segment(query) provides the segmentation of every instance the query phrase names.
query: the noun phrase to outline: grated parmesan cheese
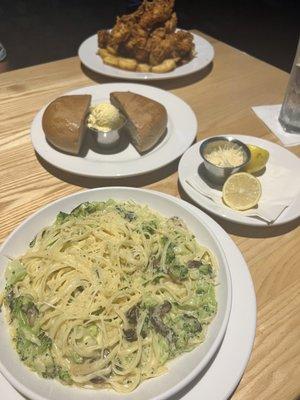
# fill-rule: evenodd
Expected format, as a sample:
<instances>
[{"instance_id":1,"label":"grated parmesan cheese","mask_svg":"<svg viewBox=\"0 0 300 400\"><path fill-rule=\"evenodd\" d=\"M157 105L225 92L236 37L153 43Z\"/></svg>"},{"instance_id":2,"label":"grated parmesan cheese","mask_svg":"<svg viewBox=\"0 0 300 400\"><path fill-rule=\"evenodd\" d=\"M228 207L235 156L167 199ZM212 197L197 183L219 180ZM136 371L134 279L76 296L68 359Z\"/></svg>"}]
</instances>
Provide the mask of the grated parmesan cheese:
<instances>
[{"instance_id":1,"label":"grated parmesan cheese","mask_svg":"<svg viewBox=\"0 0 300 400\"><path fill-rule=\"evenodd\" d=\"M220 167L236 167L244 163L244 154L240 147L236 145L230 146L226 145L223 147L219 146L206 155L205 156L208 161L213 164Z\"/></svg>"}]
</instances>

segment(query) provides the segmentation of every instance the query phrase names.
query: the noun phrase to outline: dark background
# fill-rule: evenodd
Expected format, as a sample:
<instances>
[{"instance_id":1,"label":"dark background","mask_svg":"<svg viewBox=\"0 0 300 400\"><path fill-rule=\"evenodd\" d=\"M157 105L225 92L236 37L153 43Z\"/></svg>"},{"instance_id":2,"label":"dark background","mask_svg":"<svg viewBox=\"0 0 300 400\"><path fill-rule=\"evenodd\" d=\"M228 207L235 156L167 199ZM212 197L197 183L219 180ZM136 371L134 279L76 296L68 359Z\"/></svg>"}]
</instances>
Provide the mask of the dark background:
<instances>
[{"instance_id":1,"label":"dark background","mask_svg":"<svg viewBox=\"0 0 300 400\"><path fill-rule=\"evenodd\" d=\"M9 69L14 69L64 58L76 55L79 44L89 36L95 34L98 29L111 27L115 20L116 15L133 11L136 0L0 0L0 40L7 50ZM298 40L300 27L299 21L300 11L300 0L244 0L218 1L176 0L176 9L179 21L179 26L188 29L196 28L235 47L284 70L290 71Z\"/></svg>"}]
</instances>

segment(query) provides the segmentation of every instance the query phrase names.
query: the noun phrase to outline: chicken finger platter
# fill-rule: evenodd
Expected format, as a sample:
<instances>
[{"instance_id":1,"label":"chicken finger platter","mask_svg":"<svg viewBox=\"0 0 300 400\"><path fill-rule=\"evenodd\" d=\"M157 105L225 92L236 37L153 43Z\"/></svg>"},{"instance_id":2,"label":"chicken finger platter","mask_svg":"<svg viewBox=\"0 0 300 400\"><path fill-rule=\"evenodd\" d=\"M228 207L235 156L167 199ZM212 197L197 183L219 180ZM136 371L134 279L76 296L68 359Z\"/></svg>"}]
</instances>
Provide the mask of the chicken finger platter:
<instances>
[{"instance_id":1,"label":"chicken finger platter","mask_svg":"<svg viewBox=\"0 0 300 400\"><path fill-rule=\"evenodd\" d=\"M79 48L79 57L85 66L94 71L105 75L127 79L139 79L143 80L166 79L187 75L205 68L213 59L214 53L213 47L204 39L187 31L177 28L177 17L174 8L174 0L159 0L149 1L145 0L133 13L117 17L115 25L110 29L99 30L97 34L84 41Z\"/></svg>"}]
</instances>

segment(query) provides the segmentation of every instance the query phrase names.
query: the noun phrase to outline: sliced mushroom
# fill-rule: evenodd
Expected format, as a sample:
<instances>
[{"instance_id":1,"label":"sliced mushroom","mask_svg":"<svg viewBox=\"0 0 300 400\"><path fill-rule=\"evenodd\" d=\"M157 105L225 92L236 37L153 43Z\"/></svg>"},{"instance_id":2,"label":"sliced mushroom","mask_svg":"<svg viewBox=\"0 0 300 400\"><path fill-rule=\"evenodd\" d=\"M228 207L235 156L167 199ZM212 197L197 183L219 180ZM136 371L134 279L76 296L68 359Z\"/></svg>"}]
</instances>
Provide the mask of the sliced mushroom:
<instances>
[{"instance_id":1,"label":"sliced mushroom","mask_svg":"<svg viewBox=\"0 0 300 400\"><path fill-rule=\"evenodd\" d=\"M189 333L193 333L192 334L203 331L202 330L202 326L198 320L198 319L191 315L185 314L184 313L183 317L188 329Z\"/></svg>"},{"instance_id":2,"label":"sliced mushroom","mask_svg":"<svg viewBox=\"0 0 300 400\"><path fill-rule=\"evenodd\" d=\"M160 263L160 259L158 258L153 258L155 259L151 260L150 265L152 268L157 269L159 267Z\"/></svg>"},{"instance_id":3,"label":"sliced mushroom","mask_svg":"<svg viewBox=\"0 0 300 400\"><path fill-rule=\"evenodd\" d=\"M27 319L28 317L28 322L30 326L33 326L39 313L38 310L34 304L31 304L26 311Z\"/></svg>"},{"instance_id":4,"label":"sliced mushroom","mask_svg":"<svg viewBox=\"0 0 300 400\"><path fill-rule=\"evenodd\" d=\"M127 341L132 342L137 340L137 335L135 330L130 328L130 329L123 330L124 335Z\"/></svg>"},{"instance_id":5,"label":"sliced mushroom","mask_svg":"<svg viewBox=\"0 0 300 400\"><path fill-rule=\"evenodd\" d=\"M90 382L94 383L95 384L99 384L105 382L105 379L104 378L99 376L100 377L95 377L91 379L90 378Z\"/></svg>"},{"instance_id":6,"label":"sliced mushroom","mask_svg":"<svg viewBox=\"0 0 300 400\"><path fill-rule=\"evenodd\" d=\"M163 336L167 338L167 340L171 342L175 340L175 335L172 329L167 326L163 321L162 318L170 311L172 306L170 302L169 301L165 301L162 305L159 305L153 308L151 314L150 320L155 330Z\"/></svg>"},{"instance_id":7,"label":"sliced mushroom","mask_svg":"<svg viewBox=\"0 0 300 400\"><path fill-rule=\"evenodd\" d=\"M187 263L187 267L190 268L199 268L202 264L201 260L189 260Z\"/></svg>"},{"instance_id":8,"label":"sliced mushroom","mask_svg":"<svg viewBox=\"0 0 300 400\"><path fill-rule=\"evenodd\" d=\"M159 312L161 316L162 317L166 314L171 310L172 306L170 302L166 300L160 307L160 308Z\"/></svg>"},{"instance_id":9,"label":"sliced mushroom","mask_svg":"<svg viewBox=\"0 0 300 400\"><path fill-rule=\"evenodd\" d=\"M138 305L134 305L126 312L126 316L129 322L130 323L136 325L139 317L139 309Z\"/></svg>"}]
</instances>

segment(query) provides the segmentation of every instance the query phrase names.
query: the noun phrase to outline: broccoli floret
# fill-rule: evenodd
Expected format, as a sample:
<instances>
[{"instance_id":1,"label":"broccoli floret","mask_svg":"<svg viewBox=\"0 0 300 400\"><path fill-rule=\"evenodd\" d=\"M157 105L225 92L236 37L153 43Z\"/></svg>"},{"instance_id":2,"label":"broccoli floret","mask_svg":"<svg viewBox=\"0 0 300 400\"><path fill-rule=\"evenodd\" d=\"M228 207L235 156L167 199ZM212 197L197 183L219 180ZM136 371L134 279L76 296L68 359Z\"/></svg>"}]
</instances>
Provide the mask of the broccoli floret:
<instances>
[{"instance_id":1,"label":"broccoli floret","mask_svg":"<svg viewBox=\"0 0 300 400\"><path fill-rule=\"evenodd\" d=\"M213 272L213 270L211 266L207 264L202 264L200 268L199 267L199 272L205 275L211 275Z\"/></svg>"},{"instance_id":2,"label":"broccoli floret","mask_svg":"<svg viewBox=\"0 0 300 400\"><path fill-rule=\"evenodd\" d=\"M12 296L9 303L11 313L13 317L14 318L18 320L18 322L23 324L24 325L31 325L29 319L29 318L33 313L38 314L38 310L31 298L32 297L26 296L20 296L16 297Z\"/></svg>"},{"instance_id":3,"label":"broccoli floret","mask_svg":"<svg viewBox=\"0 0 300 400\"><path fill-rule=\"evenodd\" d=\"M5 275L7 285L14 285L17 281L22 281L27 274L25 266L18 260L17 259L8 263L8 264Z\"/></svg>"},{"instance_id":4,"label":"broccoli floret","mask_svg":"<svg viewBox=\"0 0 300 400\"><path fill-rule=\"evenodd\" d=\"M207 295L213 295L214 291L213 289L213 285L207 282L204 282L200 281L196 290L196 293L202 297L206 296Z\"/></svg>"},{"instance_id":5,"label":"broccoli floret","mask_svg":"<svg viewBox=\"0 0 300 400\"><path fill-rule=\"evenodd\" d=\"M80 364L83 363L84 359L83 361L83 357L81 357L78 353L74 352L71 354L71 358L76 364Z\"/></svg>"},{"instance_id":6,"label":"broccoli floret","mask_svg":"<svg viewBox=\"0 0 300 400\"><path fill-rule=\"evenodd\" d=\"M119 214L125 219L131 222L132 221L137 218L136 214L132 211L126 210L123 206L117 205L115 207Z\"/></svg>"},{"instance_id":7,"label":"broccoli floret","mask_svg":"<svg viewBox=\"0 0 300 400\"><path fill-rule=\"evenodd\" d=\"M17 351L22 361L29 367L34 370L42 376L46 378L55 378L58 374L58 369L51 354L52 342L51 338L35 323L38 316L38 310L29 296L21 296L15 297L13 291L9 291L6 296L6 301L8 302L12 318L16 327L16 334L14 339Z\"/></svg>"},{"instance_id":8,"label":"broccoli floret","mask_svg":"<svg viewBox=\"0 0 300 400\"><path fill-rule=\"evenodd\" d=\"M61 224L65 221L64 220L70 215L64 212L59 212L57 215L55 223L57 224Z\"/></svg>"},{"instance_id":9,"label":"broccoli floret","mask_svg":"<svg viewBox=\"0 0 300 400\"><path fill-rule=\"evenodd\" d=\"M36 319L38 315L38 310L32 301L31 297L25 296L14 297L13 292L9 292L6 297L6 301L7 301L10 309L11 315L15 322L19 330L23 334L24 338L35 344L40 345L40 339L38 338L39 328L35 324Z\"/></svg>"},{"instance_id":10,"label":"broccoli floret","mask_svg":"<svg viewBox=\"0 0 300 400\"><path fill-rule=\"evenodd\" d=\"M17 330L17 333L15 339L16 345L16 349L19 355L21 360L25 362L27 365L27 360L32 360L34 356L33 353L34 348L32 342L26 339L20 330Z\"/></svg>"},{"instance_id":11,"label":"broccoli floret","mask_svg":"<svg viewBox=\"0 0 300 400\"><path fill-rule=\"evenodd\" d=\"M50 354L46 354L41 356L40 361L43 363L44 369L41 373L41 375L45 378L50 379L55 379L58 373L57 368L51 355Z\"/></svg>"},{"instance_id":12,"label":"broccoli floret","mask_svg":"<svg viewBox=\"0 0 300 400\"><path fill-rule=\"evenodd\" d=\"M55 378L58 374L58 368L55 364L54 360L51 353L52 342L50 338L41 330L39 336L40 344L34 343L26 338L23 333L23 330L17 328L15 340L16 344L16 349L19 355L21 360L29 367L34 370L38 373L45 378Z\"/></svg>"},{"instance_id":13,"label":"broccoli floret","mask_svg":"<svg viewBox=\"0 0 300 400\"><path fill-rule=\"evenodd\" d=\"M97 211L103 210L105 203L103 202L84 202L75 208L71 211L70 215L77 217L86 216L93 213Z\"/></svg>"},{"instance_id":14,"label":"broccoli floret","mask_svg":"<svg viewBox=\"0 0 300 400\"><path fill-rule=\"evenodd\" d=\"M186 348L186 347L190 340L201 333L202 327L200 323L197 318L192 315L188 314L184 314L176 317L171 323L173 327L176 334L176 349Z\"/></svg>"},{"instance_id":15,"label":"broccoli floret","mask_svg":"<svg viewBox=\"0 0 300 400\"><path fill-rule=\"evenodd\" d=\"M188 335L193 336L197 333L202 331L202 327L199 321L194 316L186 314L185 313L182 317L182 327L183 329Z\"/></svg>"},{"instance_id":16,"label":"broccoli floret","mask_svg":"<svg viewBox=\"0 0 300 400\"><path fill-rule=\"evenodd\" d=\"M177 264L176 263L171 265L170 265L168 269L168 272L172 279L176 281L181 281L186 279L188 275L188 269L185 265Z\"/></svg>"},{"instance_id":17,"label":"broccoli floret","mask_svg":"<svg viewBox=\"0 0 300 400\"><path fill-rule=\"evenodd\" d=\"M147 294L144 294L142 304L141 302L141 307L144 309L148 310L153 307L154 307L158 304L158 300L149 293L145 293Z\"/></svg>"},{"instance_id":18,"label":"broccoli floret","mask_svg":"<svg viewBox=\"0 0 300 400\"><path fill-rule=\"evenodd\" d=\"M62 381L68 384L70 384L72 381L70 375L68 371L60 367L58 367L58 378Z\"/></svg>"},{"instance_id":19,"label":"broccoli floret","mask_svg":"<svg viewBox=\"0 0 300 400\"><path fill-rule=\"evenodd\" d=\"M144 222L142 225L142 231L146 234L150 234L150 235L154 234L157 229L157 222L155 220L151 220L147 222Z\"/></svg>"},{"instance_id":20,"label":"broccoli floret","mask_svg":"<svg viewBox=\"0 0 300 400\"><path fill-rule=\"evenodd\" d=\"M16 349L19 354L22 361L28 360L28 362L33 362L35 358L39 355L46 355L50 354L49 350L51 349L52 345L52 341L43 331L39 334L40 342L39 344L34 343L26 338L23 333L23 330L17 327L15 341L16 339Z\"/></svg>"},{"instance_id":21,"label":"broccoli floret","mask_svg":"<svg viewBox=\"0 0 300 400\"><path fill-rule=\"evenodd\" d=\"M47 334L43 331L41 331L38 337L39 337L40 341L41 341L40 348L40 353L43 353L52 348L52 341L50 337L46 335Z\"/></svg>"},{"instance_id":22,"label":"broccoli floret","mask_svg":"<svg viewBox=\"0 0 300 400\"><path fill-rule=\"evenodd\" d=\"M212 304L210 303L203 304L202 309L205 313L209 316L213 315L215 313L216 307L215 300Z\"/></svg>"},{"instance_id":23,"label":"broccoli floret","mask_svg":"<svg viewBox=\"0 0 300 400\"><path fill-rule=\"evenodd\" d=\"M165 245L168 241L169 240L167 236L163 235L164 236L161 236L160 240L162 245Z\"/></svg>"},{"instance_id":24,"label":"broccoli floret","mask_svg":"<svg viewBox=\"0 0 300 400\"><path fill-rule=\"evenodd\" d=\"M175 250L174 252L175 245L172 243L170 243L167 249L166 254L166 264L170 264L174 262L175 260Z\"/></svg>"}]
</instances>

